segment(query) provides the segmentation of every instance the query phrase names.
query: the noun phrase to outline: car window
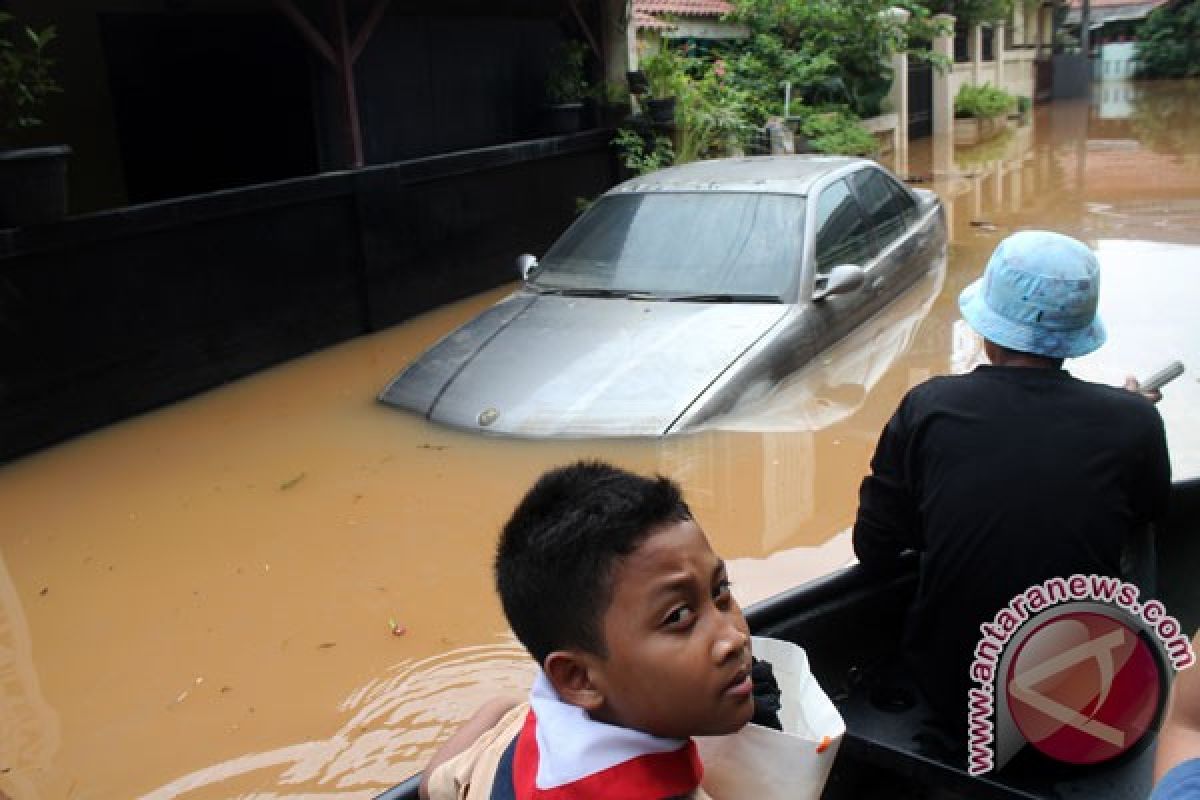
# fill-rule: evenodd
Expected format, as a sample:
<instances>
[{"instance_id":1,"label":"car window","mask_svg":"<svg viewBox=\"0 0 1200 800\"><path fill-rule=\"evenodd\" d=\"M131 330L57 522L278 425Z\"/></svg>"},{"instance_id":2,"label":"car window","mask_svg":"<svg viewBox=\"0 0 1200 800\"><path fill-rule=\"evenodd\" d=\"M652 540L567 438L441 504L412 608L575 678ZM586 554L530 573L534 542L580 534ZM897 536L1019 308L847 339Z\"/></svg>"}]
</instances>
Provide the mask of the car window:
<instances>
[{"instance_id":1,"label":"car window","mask_svg":"<svg viewBox=\"0 0 1200 800\"><path fill-rule=\"evenodd\" d=\"M785 297L801 264L805 199L801 196L743 192L656 192L612 195L601 198L552 246L541 262L533 284L538 288L615 290L668 296L716 294Z\"/></svg>"},{"instance_id":2,"label":"car window","mask_svg":"<svg viewBox=\"0 0 1200 800\"><path fill-rule=\"evenodd\" d=\"M824 189L819 196L816 214L816 237L815 241L817 272L821 276L840 264L854 264L862 266L870 259L872 252L867 224L859 205L845 180L839 180Z\"/></svg>"},{"instance_id":3,"label":"car window","mask_svg":"<svg viewBox=\"0 0 1200 800\"><path fill-rule=\"evenodd\" d=\"M884 248L901 235L913 218L913 202L911 196L881 171L873 168L865 168L853 174L851 178L859 197L874 228L880 248Z\"/></svg>"}]
</instances>

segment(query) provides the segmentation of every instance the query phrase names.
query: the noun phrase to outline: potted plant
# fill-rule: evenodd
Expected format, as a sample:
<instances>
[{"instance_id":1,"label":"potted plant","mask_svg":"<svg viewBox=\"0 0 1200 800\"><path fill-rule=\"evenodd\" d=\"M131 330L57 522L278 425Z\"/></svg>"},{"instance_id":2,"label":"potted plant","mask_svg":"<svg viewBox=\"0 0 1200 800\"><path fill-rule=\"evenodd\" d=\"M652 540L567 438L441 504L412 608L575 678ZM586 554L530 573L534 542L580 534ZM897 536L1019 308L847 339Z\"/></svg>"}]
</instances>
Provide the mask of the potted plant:
<instances>
[{"instance_id":1,"label":"potted plant","mask_svg":"<svg viewBox=\"0 0 1200 800\"><path fill-rule=\"evenodd\" d=\"M23 226L60 218L66 213L65 169L70 149L66 146L23 148L16 147L18 133L41 126L40 109L50 95L61 91L51 72L54 61L46 55L46 48L57 36L53 25L39 31L17 24L11 14L0 11L0 228Z\"/></svg>"},{"instance_id":2,"label":"potted plant","mask_svg":"<svg viewBox=\"0 0 1200 800\"><path fill-rule=\"evenodd\" d=\"M955 98L955 143L968 145L989 139L1003 131L1006 126L1006 114L1013 105L1015 98L1004 90L986 83L980 86L963 85Z\"/></svg>"},{"instance_id":3,"label":"potted plant","mask_svg":"<svg viewBox=\"0 0 1200 800\"><path fill-rule=\"evenodd\" d=\"M555 49L545 87L547 106L548 127L551 133L558 134L577 132L585 127L587 109L584 102L590 91L585 68L587 46L580 41L568 40L563 42Z\"/></svg>"},{"instance_id":4,"label":"potted plant","mask_svg":"<svg viewBox=\"0 0 1200 800\"><path fill-rule=\"evenodd\" d=\"M683 57L675 53L664 39L657 51L641 61L641 70L645 77L649 96L645 101L647 113L653 123L661 125L672 125L675 121L675 109L678 95L682 85L685 81Z\"/></svg>"}]
</instances>

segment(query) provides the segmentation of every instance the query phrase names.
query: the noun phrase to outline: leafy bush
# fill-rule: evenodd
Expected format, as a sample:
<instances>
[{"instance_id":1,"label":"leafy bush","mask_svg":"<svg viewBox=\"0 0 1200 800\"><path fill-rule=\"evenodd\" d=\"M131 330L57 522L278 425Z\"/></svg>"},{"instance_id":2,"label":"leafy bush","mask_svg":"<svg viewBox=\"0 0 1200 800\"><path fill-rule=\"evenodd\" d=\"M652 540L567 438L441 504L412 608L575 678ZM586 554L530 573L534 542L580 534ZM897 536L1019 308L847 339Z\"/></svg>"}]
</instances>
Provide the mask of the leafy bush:
<instances>
[{"instance_id":1,"label":"leafy bush","mask_svg":"<svg viewBox=\"0 0 1200 800\"><path fill-rule=\"evenodd\" d=\"M861 125L856 117L844 110L836 111L811 114L801 123L800 131L808 140L811 147L818 152L829 154L854 155L870 155L878 150L878 142L874 136Z\"/></svg>"},{"instance_id":2,"label":"leafy bush","mask_svg":"<svg viewBox=\"0 0 1200 800\"><path fill-rule=\"evenodd\" d=\"M57 36L53 25L40 31L16 25L11 14L0 11L0 126L7 135L19 129L31 128L43 124L37 112L49 95L62 90L50 73L55 61L46 55L45 49Z\"/></svg>"},{"instance_id":3,"label":"leafy bush","mask_svg":"<svg viewBox=\"0 0 1200 800\"><path fill-rule=\"evenodd\" d=\"M956 96L955 101L955 108L956 116L983 118L995 117L1004 114L1015 102L1014 96L1003 90L988 83L979 86L963 85Z\"/></svg>"},{"instance_id":4,"label":"leafy bush","mask_svg":"<svg viewBox=\"0 0 1200 800\"><path fill-rule=\"evenodd\" d=\"M699 78L688 74L682 85L677 110L679 137L675 163L684 163L701 158L727 156L741 152L755 128L750 119L750 95L728 78L728 66L719 58L709 64L694 60L693 69L700 73Z\"/></svg>"},{"instance_id":5,"label":"leafy bush","mask_svg":"<svg viewBox=\"0 0 1200 800\"><path fill-rule=\"evenodd\" d=\"M1136 54L1139 64L1137 77L1154 78L1187 78L1200 76L1200 2L1193 2L1170 6L1163 6L1151 13L1139 29L1137 35Z\"/></svg>"},{"instance_id":6,"label":"leafy bush","mask_svg":"<svg viewBox=\"0 0 1200 800\"><path fill-rule=\"evenodd\" d=\"M650 134L645 135L631 128L619 128L612 142L617 149L623 165L636 175L642 175L672 165L675 160L675 154L670 139L666 136ZM652 142L648 143L647 139L652 137Z\"/></svg>"}]
</instances>

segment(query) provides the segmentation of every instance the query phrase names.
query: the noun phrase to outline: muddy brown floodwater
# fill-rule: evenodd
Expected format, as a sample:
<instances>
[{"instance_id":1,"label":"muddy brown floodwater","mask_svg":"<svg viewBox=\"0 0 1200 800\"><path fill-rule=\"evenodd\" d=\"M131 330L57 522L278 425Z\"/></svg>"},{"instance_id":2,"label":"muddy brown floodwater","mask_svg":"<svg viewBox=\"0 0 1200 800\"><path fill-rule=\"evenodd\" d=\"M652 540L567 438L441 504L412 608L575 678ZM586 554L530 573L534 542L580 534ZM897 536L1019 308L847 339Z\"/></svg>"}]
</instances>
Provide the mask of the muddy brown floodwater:
<instances>
[{"instance_id":1,"label":"muddy brown floodwater","mask_svg":"<svg viewBox=\"0 0 1200 800\"><path fill-rule=\"evenodd\" d=\"M420 350L503 293L489 293L6 465L0 473L0 792L13 798L369 797L417 770L434 746L486 696L529 681L529 663L510 637L491 589L489 565L495 534L516 499L544 468L586 455L677 477L718 550L731 561L737 591L744 604L846 563L857 488L879 431L904 390L932 375L965 370L980 357L977 340L957 322L956 294L976 276L997 240L1016 228L1047 227L1083 238L1098 250L1104 269L1103 307L1112 343L1072 368L1079 374L1118 383L1127 371L1145 375L1174 357L1190 367L1162 402L1177 476L1200 473L1200 428L1185 412L1200 402L1200 291L1200 124L1195 85L1105 84L1092 102L1039 107L1032 123L973 149L927 139L887 159L901 173L936 189L947 203L952 235L949 265L770 397L699 433L657 440L524 441L483 438L437 427L372 402L379 387Z\"/></svg>"}]
</instances>

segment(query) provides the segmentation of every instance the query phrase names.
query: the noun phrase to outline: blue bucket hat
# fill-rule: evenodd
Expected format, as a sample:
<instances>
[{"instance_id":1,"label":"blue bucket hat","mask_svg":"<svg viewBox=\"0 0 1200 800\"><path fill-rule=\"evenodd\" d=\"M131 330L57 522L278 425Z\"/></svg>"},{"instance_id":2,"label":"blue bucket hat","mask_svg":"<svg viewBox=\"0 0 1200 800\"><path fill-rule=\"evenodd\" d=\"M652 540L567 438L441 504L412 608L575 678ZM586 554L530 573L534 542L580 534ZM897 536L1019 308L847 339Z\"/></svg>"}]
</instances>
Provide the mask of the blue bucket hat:
<instances>
[{"instance_id":1,"label":"blue bucket hat","mask_svg":"<svg viewBox=\"0 0 1200 800\"><path fill-rule=\"evenodd\" d=\"M1051 358L1068 358L1082 356L1099 348L1106 341L1106 330L1096 313L1099 296L1099 264L1091 250L1081 242L1060 234L1043 231L1022 231L1009 236L998 245L988 263L983 277L966 287L958 297L961 314L971 327L988 340L1009 349Z\"/></svg>"}]
</instances>

